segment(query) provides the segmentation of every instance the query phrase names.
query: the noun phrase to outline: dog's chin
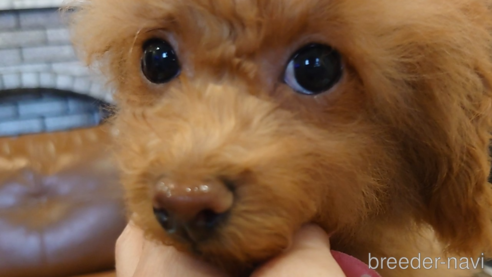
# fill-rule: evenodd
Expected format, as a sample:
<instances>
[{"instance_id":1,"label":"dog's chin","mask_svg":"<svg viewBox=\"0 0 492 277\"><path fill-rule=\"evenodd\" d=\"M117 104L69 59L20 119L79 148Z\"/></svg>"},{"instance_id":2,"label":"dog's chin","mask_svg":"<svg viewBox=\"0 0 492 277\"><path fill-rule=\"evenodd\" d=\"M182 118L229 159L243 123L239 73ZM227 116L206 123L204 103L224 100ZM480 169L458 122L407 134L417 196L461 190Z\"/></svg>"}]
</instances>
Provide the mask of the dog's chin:
<instances>
[{"instance_id":1,"label":"dog's chin","mask_svg":"<svg viewBox=\"0 0 492 277\"><path fill-rule=\"evenodd\" d=\"M250 276L254 269L270 258L265 256L259 257L250 257L247 261L239 257L245 256L249 253L239 253L233 248L227 248L227 246L220 244L220 238L209 238L209 239L193 242L186 242L180 239L176 239L171 244L179 251L187 253L198 259L211 264L221 269L230 276L234 276L243 277ZM271 251L271 257L275 256L279 251ZM267 245L264 252L269 252Z\"/></svg>"},{"instance_id":2,"label":"dog's chin","mask_svg":"<svg viewBox=\"0 0 492 277\"><path fill-rule=\"evenodd\" d=\"M220 229L212 235L205 238L196 239L184 238L182 234L175 236L171 234L166 234L167 239L165 244L171 245L179 251L189 254L200 260L207 262L221 269L230 276L250 276L253 271L259 266L265 262L278 255L288 248L294 235L294 228L289 232L283 229L283 233L278 232L274 234L262 234L261 229L258 225L258 232L251 230L248 232L242 232L239 238L235 236L235 227L232 225L227 225L224 229Z\"/></svg>"},{"instance_id":3,"label":"dog's chin","mask_svg":"<svg viewBox=\"0 0 492 277\"><path fill-rule=\"evenodd\" d=\"M225 248L223 254L219 254L219 250L213 251L213 254L209 252L207 248L198 246L194 249L199 251L194 253L205 261L210 263L220 268L224 271L230 276L250 276L254 270L272 258L281 253L281 250L277 249L271 249L265 248L265 253L270 253L267 255L263 255L260 257L250 257L249 260L241 260L236 256L231 255L231 251Z\"/></svg>"},{"instance_id":4,"label":"dog's chin","mask_svg":"<svg viewBox=\"0 0 492 277\"><path fill-rule=\"evenodd\" d=\"M219 245L218 246L215 242L209 241L196 242L198 243L189 244L187 249L193 255L201 259L218 267L224 271L231 276L249 276L252 272L262 261L262 259L254 259L247 261L241 260L235 255L231 255L232 252L231 249L223 248Z\"/></svg>"}]
</instances>

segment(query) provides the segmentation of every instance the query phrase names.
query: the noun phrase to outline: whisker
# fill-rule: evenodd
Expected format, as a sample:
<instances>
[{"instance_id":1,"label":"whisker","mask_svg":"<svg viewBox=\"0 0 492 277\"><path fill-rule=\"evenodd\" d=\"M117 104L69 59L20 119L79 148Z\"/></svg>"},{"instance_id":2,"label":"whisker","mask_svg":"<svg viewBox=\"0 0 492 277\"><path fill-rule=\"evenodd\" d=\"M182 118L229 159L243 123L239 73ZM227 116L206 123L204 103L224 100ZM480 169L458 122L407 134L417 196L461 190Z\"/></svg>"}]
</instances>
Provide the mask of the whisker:
<instances>
[{"instance_id":1,"label":"whisker","mask_svg":"<svg viewBox=\"0 0 492 277\"><path fill-rule=\"evenodd\" d=\"M129 52L129 56L131 56L133 52L133 50L135 46L137 40L140 35L140 34L142 30L142 28L140 28L136 33L131 47Z\"/></svg>"}]
</instances>

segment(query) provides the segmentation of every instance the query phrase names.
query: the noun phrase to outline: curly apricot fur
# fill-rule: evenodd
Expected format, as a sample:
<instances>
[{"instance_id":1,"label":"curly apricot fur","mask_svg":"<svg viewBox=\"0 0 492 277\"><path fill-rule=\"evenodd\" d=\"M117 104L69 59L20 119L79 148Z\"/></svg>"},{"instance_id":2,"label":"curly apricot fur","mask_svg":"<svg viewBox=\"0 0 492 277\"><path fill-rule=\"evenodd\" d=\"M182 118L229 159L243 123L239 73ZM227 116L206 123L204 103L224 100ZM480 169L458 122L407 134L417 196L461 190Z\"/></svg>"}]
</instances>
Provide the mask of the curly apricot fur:
<instances>
[{"instance_id":1,"label":"curly apricot fur","mask_svg":"<svg viewBox=\"0 0 492 277\"><path fill-rule=\"evenodd\" d=\"M118 149L129 211L150 237L181 248L180 244L168 239L154 218L148 191L160 174L170 173L199 179L211 176L224 176L237 182L236 200L230 219L214 239L196 246L195 250L208 260L238 274L282 251L289 245L293 232L306 222L315 222L331 233L333 247L367 261L368 253L376 257L453 256L479 257L481 253L492 254L491 189L487 181L489 166L488 150L492 117L491 0L251 0L86 0L77 4L72 16L73 40L83 59L103 72L116 92L119 110L114 123L119 132ZM344 77L333 90L314 97L299 95L279 80L292 52L309 42L327 43L343 54ZM140 72L141 45L153 36L167 39L175 48L183 68L178 78L165 85L151 85ZM441 267L433 270L381 270L382 276L468 276L472 273L461 270L448 272Z\"/></svg>"}]
</instances>

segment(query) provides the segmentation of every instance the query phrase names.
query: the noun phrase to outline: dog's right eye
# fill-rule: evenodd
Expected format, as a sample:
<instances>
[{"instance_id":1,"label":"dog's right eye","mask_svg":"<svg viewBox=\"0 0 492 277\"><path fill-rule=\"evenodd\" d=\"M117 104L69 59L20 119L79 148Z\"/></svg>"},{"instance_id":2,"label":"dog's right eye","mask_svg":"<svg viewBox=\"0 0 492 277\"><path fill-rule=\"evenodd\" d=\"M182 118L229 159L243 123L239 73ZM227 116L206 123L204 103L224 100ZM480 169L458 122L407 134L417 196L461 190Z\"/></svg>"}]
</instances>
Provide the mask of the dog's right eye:
<instances>
[{"instance_id":1,"label":"dog's right eye","mask_svg":"<svg viewBox=\"0 0 492 277\"><path fill-rule=\"evenodd\" d=\"M341 79L342 73L342 59L340 54L330 46L318 44L311 44L302 48L295 53L289 62L285 71L284 82L297 92L302 94L311 95L315 95L327 91L331 88Z\"/></svg>"},{"instance_id":2,"label":"dog's right eye","mask_svg":"<svg viewBox=\"0 0 492 277\"><path fill-rule=\"evenodd\" d=\"M150 82L158 84L168 82L177 76L180 72L180 66L178 58L173 48L168 42L158 39L152 39L143 44L143 56L141 62L142 71L145 76Z\"/></svg>"}]
</instances>

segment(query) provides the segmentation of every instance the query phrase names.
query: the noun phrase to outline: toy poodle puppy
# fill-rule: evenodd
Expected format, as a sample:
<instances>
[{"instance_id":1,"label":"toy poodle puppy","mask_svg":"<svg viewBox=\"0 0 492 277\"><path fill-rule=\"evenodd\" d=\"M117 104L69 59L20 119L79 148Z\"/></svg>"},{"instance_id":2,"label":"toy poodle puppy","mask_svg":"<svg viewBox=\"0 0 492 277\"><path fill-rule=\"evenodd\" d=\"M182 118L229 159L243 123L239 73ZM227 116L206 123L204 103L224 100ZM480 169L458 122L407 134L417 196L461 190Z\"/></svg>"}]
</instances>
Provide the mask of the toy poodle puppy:
<instances>
[{"instance_id":1,"label":"toy poodle puppy","mask_svg":"<svg viewBox=\"0 0 492 277\"><path fill-rule=\"evenodd\" d=\"M75 5L71 20L74 44L87 63L98 67L108 78L119 106L114 122L118 132L117 143L128 207L135 221L151 238L192 253L227 270L234 276L247 275L251 269L288 248L294 233L305 223L314 222L330 234L333 248L354 256L367 263L376 258L381 262L377 269L383 277L470 276L470 271L436 262L431 269L381 266L385 259L410 259L418 256L444 260L450 257L480 258L492 254L492 194L487 178L489 170L488 150L492 117L491 0L84 0Z\"/></svg>"}]
</instances>

